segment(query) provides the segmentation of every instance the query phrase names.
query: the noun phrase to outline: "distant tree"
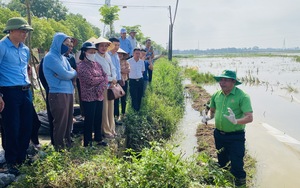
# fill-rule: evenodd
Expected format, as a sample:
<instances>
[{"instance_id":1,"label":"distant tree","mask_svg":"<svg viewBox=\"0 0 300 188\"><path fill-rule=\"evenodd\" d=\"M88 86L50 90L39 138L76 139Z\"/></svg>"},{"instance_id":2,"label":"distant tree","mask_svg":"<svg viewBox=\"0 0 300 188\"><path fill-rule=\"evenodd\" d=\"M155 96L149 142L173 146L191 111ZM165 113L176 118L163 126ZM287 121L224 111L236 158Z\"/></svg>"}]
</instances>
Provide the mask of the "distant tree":
<instances>
[{"instance_id":1,"label":"distant tree","mask_svg":"<svg viewBox=\"0 0 300 188\"><path fill-rule=\"evenodd\" d=\"M145 47L145 43L146 39L151 38L146 36L142 33L141 29L141 25L135 25L133 26L121 26L127 30L127 33L130 33L131 30L135 30L137 33L135 37L136 37L138 44L139 42L140 47L144 48ZM156 44L156 42L154 41L152 41L152 45L156 51L162 52L165 49L160 45Z\"/></svg>"},{"instance_id":2,"label":"distant tree","mask_svg":"<svg viewBox=\"0 0 300 188\"><path fill-rule=\"evenodd\" d=\"M5 3L1 0L0 1L0 7L5 7Z\"/></svg>"},{"instance_id":3,"label":"distant tree","mask_svg":"<svg viewBox=\"0 0 300 188\"><path fill-rule=\"evenodd\" d=\"M40 18L51 18L57 21L65 19L67 14L68 10L59 0L30 0L30 6L32 14ZM7 5L8 9L19 11L22 16L26 16L26 0L11 0Z\"/></svg>"},{"instance_id":4,"label":"distant tree","mask_svg":"<svg viewBox=\"0 0 300 188\"><path fill-rule=\"evenodd\" d=\"M0 7L0 39L2 39L6 34L2 32L4 29L9 18L10 19L12 17L20 17L20 14L19 13L15 11L11 11L10 9L2 7Z\"/></svg>"},{"instance_id":5,"label":"distant tree","mask_svg":"<svg viewBox=\"0 0 300 188\"><path fill-rule=\"evenodd\" d=\"M128 34L129 34L131 30L135 30L137 32L135 37L138 42L141 43L144 39L145 37L140 28L142 26L140 25L136 25L132 26L121 26L126 29Z\"/></svg>"},{"instance_id":6,"label":"distant tree","mask_svg":"<svg viewBox=\"0 0 300 188\"><path fill-rule=\"evenodd\" d=\"M118 13L120 10L118 6L112 6L110 7L106 5L103 5L99 10L100 14L102 17L102 19L100 19L105 25L109 25L110 29L109 33L109 37L113 35L114 31L113 25L114 21L115 21L119 20L119 16Z\"/></svg>"},{"instance_id":7,"label":"distant tree","mask_svg":"<svg viewBox=\"0 0 300 188\"><path fill-rule=\"evenodd\" d=\"M75 14L69 13L71 14L67 15L66 20L60 22L62 23L62 24L67 26L72 32L73 33L72 37L74 37L79 40L78 41L79 46L75 47L75 49L79 49L81 44L87 40L92 37L96 37L100 36L96 34L93 27L83 16L79 14Z\"/></svg>"},{"instance_id":8,"label":"distant tree","mask_svg":"<svg viewBox=\"0 0 300 188\"><path fill-rule=\"evenodd\" d=\"M51 49L50 48L55 31L52 27L51 23L53 23L50 20L37 18L38 17L33 17L32 22L32 27L34 28L34 32L32 32L32 48L37 48L42 51L47 50Z\"/></svg>"},{"instance_id":9,"label":"distant tree","mask_svg":"<svg viewBox=\"0 0 300 188\"><path fill-rule=\"evenodd\" d=\"M94 26L92 26L93 29L95 34L97 35L95 36L101 36L101 31L98 27Z\"/></svg>"}]
</instances>

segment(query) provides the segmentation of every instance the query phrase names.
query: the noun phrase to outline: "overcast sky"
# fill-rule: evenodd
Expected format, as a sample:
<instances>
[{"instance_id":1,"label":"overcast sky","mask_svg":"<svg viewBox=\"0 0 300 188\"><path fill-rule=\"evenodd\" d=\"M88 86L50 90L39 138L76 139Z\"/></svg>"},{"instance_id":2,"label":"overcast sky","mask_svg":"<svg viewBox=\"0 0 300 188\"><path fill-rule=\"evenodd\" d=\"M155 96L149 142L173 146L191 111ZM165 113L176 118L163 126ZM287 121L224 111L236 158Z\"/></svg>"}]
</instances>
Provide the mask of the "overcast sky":
<instances>
[{"instance_id":1,"label":"overcast sky","mask_svg":"<svg viewBox=\"0 0 300 188\"><path fill-rule=\"evenodd\" d=\"M199 0L179 0L179 5L174 27L174 34L173 49L202 49L236 47L240 48L257 46L261 48L273 47L274 48L288 48L300 46L300 0ZM140 25L143 33L162 46L166 47L168 40L168 31L170 20L168 6L171 5L172 9L172 15L174 16L176 0L111 0L111 5L125 5L128 7L119 11L120 20L115 22L115 28L118 32L124 24L126 26ZM70 12L81 14L91 23L103 30L103 24L100 23L100 14L98 10L105 0L60 0L66 5Z\"/></svg>"}]
</instances>

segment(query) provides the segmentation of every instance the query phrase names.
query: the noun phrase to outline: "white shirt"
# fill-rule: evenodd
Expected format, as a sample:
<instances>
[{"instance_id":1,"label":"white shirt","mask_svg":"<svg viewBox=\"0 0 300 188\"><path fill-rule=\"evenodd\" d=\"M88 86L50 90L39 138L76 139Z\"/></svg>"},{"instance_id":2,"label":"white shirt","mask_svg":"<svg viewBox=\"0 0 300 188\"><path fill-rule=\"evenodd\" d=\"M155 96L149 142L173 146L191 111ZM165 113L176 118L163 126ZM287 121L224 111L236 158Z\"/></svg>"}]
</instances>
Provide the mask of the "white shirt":
<instances>
[{"instance_id":1,"label":"white shirt","mask_svg":"<svg viewBox=\"0 0 300 188\"><path fill-rule=\"evenodd\" d=\"M129 79L138 79L143 77L143 73L145 70L145 66L144 61L140 60L140 58L137 62L133 57L128 60L128 61L130 65L130 68Z\"/></svg>"},{"instance_id":2,"label":"white shirt","mask_svg":"<svg viewBox=\"0 0 300 188\"><path fill-rule=\"evenodd\" d=\"M101 65L104 71L107 75L108 77L108 81L111 82L112 80L116 80L116 71L115 67L112 63L110 55L106 52L104 57L100 56L99 52L98 54L97 52L95 56L95 61Z\"/></svg>"}]
</instances>

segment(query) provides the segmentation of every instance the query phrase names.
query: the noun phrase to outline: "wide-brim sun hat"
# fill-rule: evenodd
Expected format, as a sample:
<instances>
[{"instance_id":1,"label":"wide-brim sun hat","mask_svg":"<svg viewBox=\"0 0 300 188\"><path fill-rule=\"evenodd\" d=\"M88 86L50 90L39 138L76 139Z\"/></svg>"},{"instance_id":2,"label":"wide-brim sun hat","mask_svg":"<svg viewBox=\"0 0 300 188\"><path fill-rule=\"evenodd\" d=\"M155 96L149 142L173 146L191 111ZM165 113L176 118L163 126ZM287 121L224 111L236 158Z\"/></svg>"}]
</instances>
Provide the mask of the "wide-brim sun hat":
<instances>
[{"instance_id":1,"label":"wide-brim sun hat","mask_svg":"<svg viewBox=\"0 0 300 188\"><path fill-rule=\"evenodd\" d=\"M107 51L109 51L113 49L114 48L114 44L107 39L106 39L102 37L97 38L93 37L91 38L87 41L94 43L95 45L97 44L104 43L108 43L109 45Z\"/></svg>"},{"instance_id":2,"label":"wide-brim sun hat","mask_svg":"<svg viewBox=\"0 0 300 188\"><path fill-rule=\"evenodd\" d=\"M92 37L85 42L89 42L93 43L98 39L94 37Z\"/></svg>"},{"instance_id":3,"label":"wide-brim sun hat","mask_svg":"<svg viewBox=\"0 0 300 188\"><path fill-rule=\"evenodd\" d=\"M33 31L33 29L24 18L20 17L12 17L14 18L10 18L7 22L5 29L4 28L3 33L7 33L11 30L15 30L17 29L24 30Z\"/></svg>"},{"instance_id":4,"label":"wide-brim sun hat","mask_svg":"<svg viewBox=\"0 0 300 188\"><path fill-rule=\"evenodd\" d=\"M236 85L240 85L241 83L241 82L237 80L236 76L236 72L231 70L224 70L220 75L216 76L214 76L215 80L218 82L219 82L221 78L227 78L236 80L235 86Z\"/></svg>"},{"instance_id":5,"label":"wide-brim sun hat","mask_svg":"<svg viewBox=\"0 0 300 188\"><path fill-rule=\"evenodd\" d=\"M119 48L117 52L117 53L121 53L126 54L128 53L126 52L121 48Z\"/></svg>"}]
</instances>

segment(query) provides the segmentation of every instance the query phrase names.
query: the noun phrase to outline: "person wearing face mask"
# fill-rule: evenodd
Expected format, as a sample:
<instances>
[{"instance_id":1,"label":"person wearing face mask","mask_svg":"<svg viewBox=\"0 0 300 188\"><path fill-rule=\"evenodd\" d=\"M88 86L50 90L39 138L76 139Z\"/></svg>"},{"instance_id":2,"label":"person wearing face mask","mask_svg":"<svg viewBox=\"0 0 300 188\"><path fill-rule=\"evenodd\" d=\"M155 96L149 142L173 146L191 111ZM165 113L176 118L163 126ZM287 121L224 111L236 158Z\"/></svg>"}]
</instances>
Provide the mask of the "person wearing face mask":
<instances>
[{"instance_id":1,"label":"person wearing face mask","mask_svg":"<svg viewBox=\"0 0 300 188\"><path fill-rule=\"evenodd\" d=\"M95 62L96 48L94 44L90 42L86 42L82 44L81 53L79 57L80 61L77 68L78 72L78 78L80 83L80 87L82 104L85 110L84 129L84 147L92 146L92 134L94 129L94 140L99 144L97 145L107 146L106 142L102 141L101 129L102 117L103 101L104 97L103 93L107 87L108 81L106 73L103 71L102 67L99 63Z\"/></svg>"},{"instance_id":2,"label":"person wearing face mask","mask_svg":"<svg viewBox=\"0 0 300 188\"><path fill-rule=\"evenodd\" d=\"M110 56L107 52L114 48L114 45L108 40L102 37L97 38L99 39L94 40L94 42L98 51L95 58L96 62L100 64L107 75L108 77L108 83L107 87L104 92L103 106L102 117L102 127L103 133L106 138L113 138L118 135L117 134L115 130L114 111L114 100L108 100L107 97L107 88L109 88L111 84L115 84L117 83L116 72L115 66L113 64Z\"/></svg>"},{"instance_id":3,"label":"person wearing face mask","mask_svg":"<svg viewBox=\"0 0 300 188\"><path fill-rule=\"evenodd\" d=\"M64 55L68 50L72 38L63 33L60 32L55 34L49 51L44 58L43 69L44 75L49 87L49 92L48 97L50 109L51 113L53 117L53 134L54 146L56 150L64 149L66 147L71 147L71 131L73 120L73 99L74 87L72 81L77 76L77 72L71 67L67 59Z\"/></svg>"}]
</instances>

